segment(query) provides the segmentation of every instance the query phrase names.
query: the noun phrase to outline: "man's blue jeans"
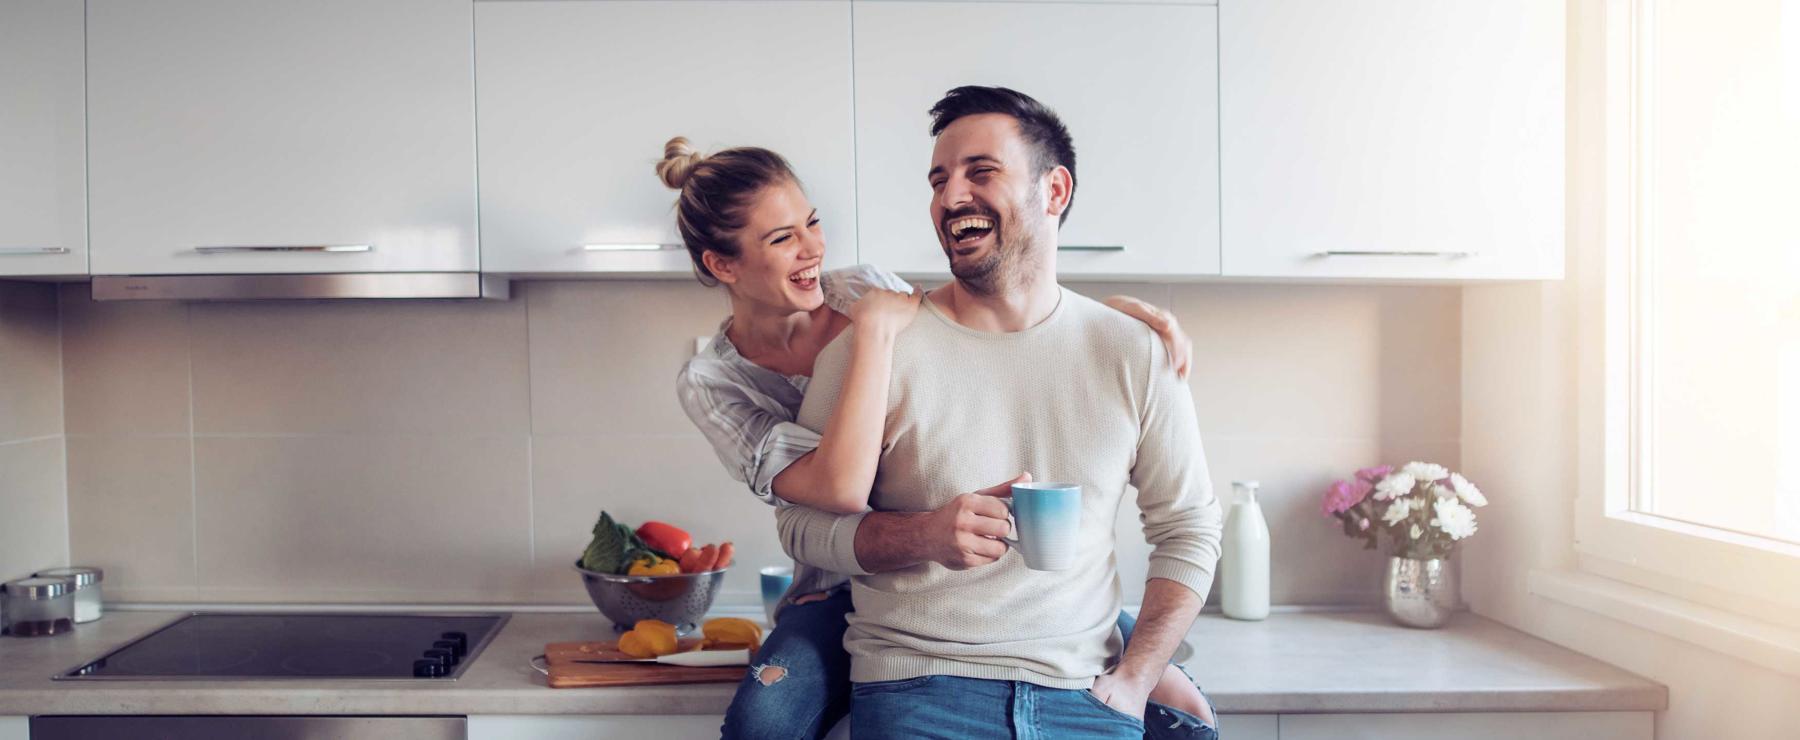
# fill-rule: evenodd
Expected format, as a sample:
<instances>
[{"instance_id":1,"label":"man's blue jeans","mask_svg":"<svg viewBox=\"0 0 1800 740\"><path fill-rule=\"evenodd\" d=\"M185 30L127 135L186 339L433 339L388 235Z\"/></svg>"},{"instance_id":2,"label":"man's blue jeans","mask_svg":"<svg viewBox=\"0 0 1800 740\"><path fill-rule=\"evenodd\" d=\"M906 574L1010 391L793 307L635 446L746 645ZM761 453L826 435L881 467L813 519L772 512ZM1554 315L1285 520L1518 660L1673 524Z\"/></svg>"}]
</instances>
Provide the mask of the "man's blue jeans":
<instances>
[{"instance_id":1,"label":"man's blue jeans","mask_svg":"<svg viewBox=\"0 0 1800 740\"><path fill-rule=\"evenodd\" d=\"M824 600L785 607L778 626L769 635L734 696L721 734L728 740L743 738L821 738L851 709L850 658L841 645L846 626L845 615L853 609L848 590L843 588ZM1146 711L1146 720L1134 736L1153 740L1217 740L1216 729L1179 710L1152 704ZM1005 735L1008 723L960 737L986 738ZM1119 626L1127 643L1135 626L1135 619L1121 612ZM866 728L862 720L854 720L853 731L856 736L883 737L867 733L884 731L878 726ZM1056 691L1033 686L1034 693ZM1090 694L1078 699L1098 703ZM779 669L773 673L764 673L767 668Z\"/></svg>"},{"instance_id":2,"label":"man's blue jeans","mask_svg":"<svg viewBox=\"0 0 1800 740\"><path fill-rule=\"evenodd\" d=\"M1028 683L943 676L926 676L906 680L856 684L853 690L851 734L855 740L911 740L925 738L948 740L1011 738L1018 740L1101 739L1136 740L1145 736L1145 722L1109 707L1087 690L1047 688Z\"/></svg>"}]
</instances>

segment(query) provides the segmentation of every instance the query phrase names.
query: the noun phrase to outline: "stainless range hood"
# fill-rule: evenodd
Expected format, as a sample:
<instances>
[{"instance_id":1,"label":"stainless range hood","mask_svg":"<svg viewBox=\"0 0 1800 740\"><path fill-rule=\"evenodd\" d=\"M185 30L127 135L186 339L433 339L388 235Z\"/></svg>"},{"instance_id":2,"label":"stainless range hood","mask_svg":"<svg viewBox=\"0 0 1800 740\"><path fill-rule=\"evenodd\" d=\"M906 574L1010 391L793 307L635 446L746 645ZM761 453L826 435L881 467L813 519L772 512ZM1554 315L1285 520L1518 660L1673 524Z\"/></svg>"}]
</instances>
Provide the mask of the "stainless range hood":
<instances>
[{"instance_id":1,"label":"stainless range hood","mask_svg":"<svg viewBox=\"0 0 1800 740\"><path fill-rule=\"evenodd\" d=\"M507 277L468 272L439 272L432 273L232 274L196 275L96 275L91 278L91 296L97 301L144 300L259 300L302 299L509 299L510 283Z\"/></svg>"}]
</instances>

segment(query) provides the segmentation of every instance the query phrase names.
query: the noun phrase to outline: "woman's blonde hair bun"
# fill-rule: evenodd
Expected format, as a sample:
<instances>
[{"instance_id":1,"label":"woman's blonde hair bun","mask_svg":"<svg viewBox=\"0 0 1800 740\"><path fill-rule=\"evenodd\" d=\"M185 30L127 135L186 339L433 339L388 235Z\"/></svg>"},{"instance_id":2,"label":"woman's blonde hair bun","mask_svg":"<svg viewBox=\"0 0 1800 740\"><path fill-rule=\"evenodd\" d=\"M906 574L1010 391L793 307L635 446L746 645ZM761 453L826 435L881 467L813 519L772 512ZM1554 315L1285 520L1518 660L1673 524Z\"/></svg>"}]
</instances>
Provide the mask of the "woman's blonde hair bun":
<instances>
[{"instance_id":1,"label":"woman's blonde hair bun","mask_svg":"<svg viewBox=\"0 0 1800 740\"><path fill-rule=\"evenodd\" d=\"M696 168L707 157L694 149L686 137L676 136L666 143L664 149L664 157L657 165L656 170L659 177L666 186L672 189L681 190Z\"/></svg>"}]
</instances>

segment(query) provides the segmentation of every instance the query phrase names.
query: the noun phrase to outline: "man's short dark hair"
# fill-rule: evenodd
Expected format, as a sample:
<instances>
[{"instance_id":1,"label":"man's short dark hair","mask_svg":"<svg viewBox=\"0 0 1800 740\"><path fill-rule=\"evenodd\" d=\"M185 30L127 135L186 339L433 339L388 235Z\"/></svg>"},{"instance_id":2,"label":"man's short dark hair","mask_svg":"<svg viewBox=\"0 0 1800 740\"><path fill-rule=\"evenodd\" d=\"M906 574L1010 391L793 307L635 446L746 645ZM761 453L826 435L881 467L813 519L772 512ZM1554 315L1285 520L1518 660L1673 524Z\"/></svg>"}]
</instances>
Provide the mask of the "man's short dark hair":
<instances>
[{"instance_id":1,"label":"man's short dark hair","mask_svg":"<svg viewBox=\"0 0 1800 740\"><path fill-rule=\"evenodd\" d=\"M1069 171L1071 178L1070 202L1060 216L1059 225L1067 220L1073 201L1076 167L1076 156L1070 133L1055 112L1029 96L1005 87L963 86L951 90L929 110L933 120L929 131L934 138L955 121L967 116L989 113L1005 114L1016 120L1022 136L1032 150L1036 176L1040 177L1060 165Z\"/></svg>"}]
</instances>

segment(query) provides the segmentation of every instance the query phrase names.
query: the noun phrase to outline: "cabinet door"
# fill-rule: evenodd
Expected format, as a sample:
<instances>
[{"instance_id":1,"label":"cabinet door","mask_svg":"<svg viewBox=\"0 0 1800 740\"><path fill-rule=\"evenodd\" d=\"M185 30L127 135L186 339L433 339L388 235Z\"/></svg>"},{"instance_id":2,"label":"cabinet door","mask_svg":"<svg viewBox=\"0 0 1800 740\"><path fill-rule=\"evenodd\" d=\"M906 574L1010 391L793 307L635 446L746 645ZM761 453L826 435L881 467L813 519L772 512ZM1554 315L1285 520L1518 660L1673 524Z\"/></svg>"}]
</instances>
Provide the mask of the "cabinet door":
<instances>
[{"instance_id":1,"label":"cabinet door","mask_svg":"<svg viewBox=\"0 0 1800 740\"><path fill-rule=\"evenodd\" d=\"M1376 0L1348 4L1310 0L1228 0L1219 8L1224 275L1257 277L1514 279L1561 277L1564 233L1564 3L1548 0L1508 3Z\"/></svg>"},{"instance_id":2,"label":"cabinet door","mask_svg":"<svg viewBox=\"0 0 1800 740\"><path fill-rule=\"evenodd\" d=\"M0 276L87 275L85 108L83 72L83 3L79 0L0 0Z\"/></svg>"},{"instance_id":3,"label":"cabinet door","mask_svg":"<svg viewBox=\"0 0 1800 740\"><path fill-rule=\"evenodd\" d=\"M1511 712L1507 713L1444 713L1280 715L1279 736L1282 740L1437 740L1441 738L1457 738L1467 740L1508 740L1525 737L1544 740L1651 740L1654 736L1654 718L1651 712Z\"/></svg>"},{"instance_id":4,"label":"cabinet door","mask_svg":"<svg viewBox=\"0 0 1800 740\"><path fill-rule=\"evenodd\" d=\"M902 272L944 274L948 267L927 213L931 194L927 176L933 143L927 111L950 88L970 84L1006 86L1028 94L1058 112L1070 129L1077 153L1076 190L1071 212L1061 231L1058 269L1064 275L1139 277L1209 275L1218 272L1218 241L1216 8L1201 6L992 2L988 3L886 2L855 4L856 138L862 259Z\"/></svg>"},{"instance_id":5,"label":"cabinet door","mask_svg":"<svg viewBox=\"0 0 1800 740\"><path fill-rule=\"evenodd\" d=\"M761 146L780 153L793 165L826 229L828 267L853 264L857 255L850 68L850 3L744 1L686 2L517 2L476 4L481 220L484 270L515 273L620 272L690 274L690 259L675 228L673 206L678 193L665 187L653 172L666 141L679 134L707 153L732 146Z\"/></svg>"},{"instance_id":6,"label":"cabinet door","mask_svg":"<svg viewBox=\"0 0 1800 740\"><path fill-rule=\"evenodd\" d=\"M1236 715L1226 714L1220 716L1218 729L1221 737L1228 737L1232 740L1279 740L1279 716L1271 714L1256 714Z\"/></svg>"},{"instance_id":7,"label":"cabinet door","mask_svg":"<svg viewBox=\"0 0 1800 740\"><path fill-rule=\"evenodd\" d=\"M300 3L269 0L90 0L88 5L91 220L94 274L135 274L477 271L472 11L468 0L308 0ZM335 247L330 251L280 251L286 247Z\"/></svg>"}]
</instances>

